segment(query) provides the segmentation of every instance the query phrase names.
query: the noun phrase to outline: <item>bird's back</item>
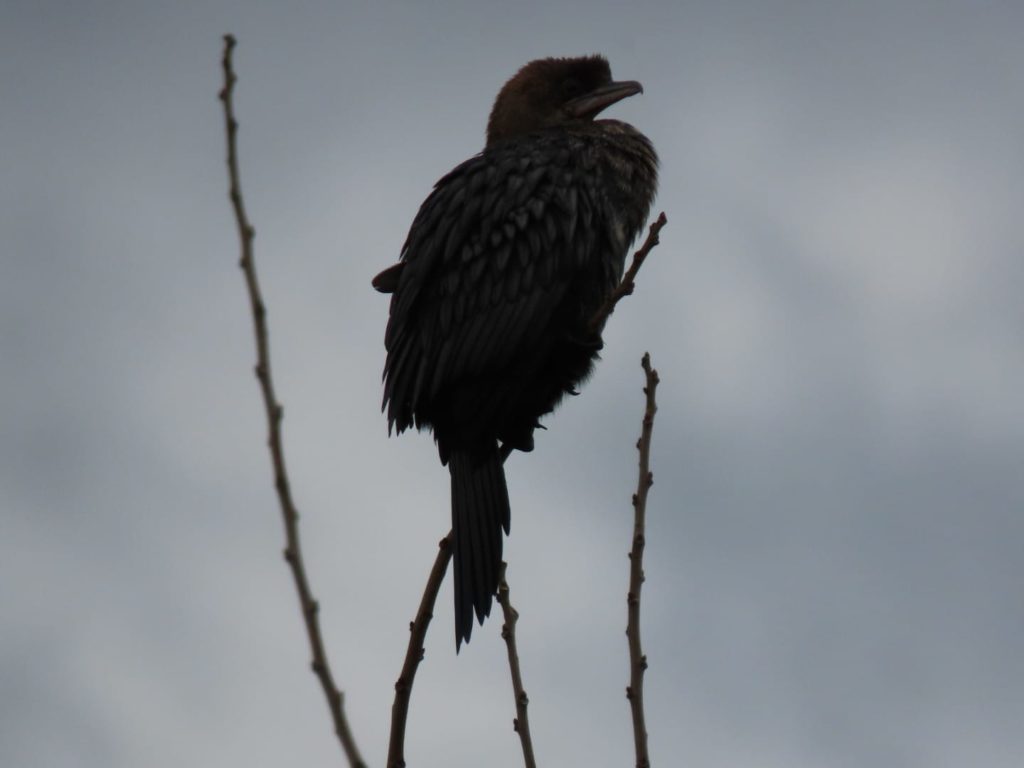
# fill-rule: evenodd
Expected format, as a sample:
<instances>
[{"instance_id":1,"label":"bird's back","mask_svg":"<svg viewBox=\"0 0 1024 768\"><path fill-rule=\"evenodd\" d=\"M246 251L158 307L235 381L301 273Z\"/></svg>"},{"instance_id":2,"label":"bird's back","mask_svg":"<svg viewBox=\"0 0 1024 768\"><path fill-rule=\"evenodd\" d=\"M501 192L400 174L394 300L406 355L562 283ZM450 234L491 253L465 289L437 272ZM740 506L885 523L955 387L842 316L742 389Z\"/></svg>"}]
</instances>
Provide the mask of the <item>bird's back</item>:
<instances>
[{"instance_id":1,"label":"bird's back","mask_svg":"<svg viewBox=\"0 0 1024 768\"><path fill-rule=\"evenodd\" d=\"M535 424L588 374L601 341L588 329L590 319L621 276L626 252L645 221L656 184L656 157L649 141L633 128L617 121L597 121L572 129L550 129L503 141L460 165L439 181L415 218L402 253L403 267L394 290L386 335L385 400L390 424L399 431L412 426L433 428L444 458L450 446L497 439L526 449Z\"/></svg>"}]
</instances>

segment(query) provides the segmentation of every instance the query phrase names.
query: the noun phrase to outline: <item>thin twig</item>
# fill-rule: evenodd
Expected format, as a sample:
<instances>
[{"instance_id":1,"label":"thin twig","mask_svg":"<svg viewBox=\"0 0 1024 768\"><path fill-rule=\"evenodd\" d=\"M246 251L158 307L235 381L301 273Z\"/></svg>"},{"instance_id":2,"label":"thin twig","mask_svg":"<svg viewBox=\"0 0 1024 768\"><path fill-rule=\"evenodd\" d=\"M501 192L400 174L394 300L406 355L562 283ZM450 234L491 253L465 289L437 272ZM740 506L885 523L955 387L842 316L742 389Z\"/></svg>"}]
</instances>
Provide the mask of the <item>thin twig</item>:
<instances>
[{"instance_id":1,"label":"thin twig","mask_svg":"<svg viewBox=\"0 0 1024 768\"><path fill-rule=\"evenodd\" d=\"M236 42L233 36L225 34L222 63L224 75L224 85L218 96L223 104L226 128L230 199L232 203L241 243L240 266L245 276L253 316L257 355L255 371L262 392L269 429L268 446L271 454L275 486L283 517L286 537L285 558L291 569L300 602L312 654L312 669L319 680L329 707L335 730L351 768L366 768L352 735L344 710L344 696L335 684L325 651L319 624L319 606L312 593L304 567L298 528L299 514L293 501L286 469L281 434L283 408L276 398L271 372L266 310L258 283L253 253L255 231L246 214L241 191L236 142L238 127L233 108L233 91L236 79L232 64L232 52Z\"/></svg>"},{"instance_id":2,"label":"thin twig","mask_svg":"<svg viewBox=\"0 0 1024 768\"><path fill-rule=\"evenodd\" d=\"M432 618L435 601L452 555L452 534L450 533L439 542L439 550L430 574L414 621L410 623L410 637L406 655L400 675L395 684L395 699L393 704L388 756L386 764L388 768L402 768L406 765L404 755L404 741L406 724L413 683L418 666L425 653L424 643L427 630Z\"/></svg>"},{"instance_id":3,"label":"thin twig","mask_svg":"<svg viewBox=\"0 0 1024 768\"><path fill-rule=\"evenodd\" d=\"M661 230L667 223L667 216L662 212L649 228L648 234L640 249L635 252L631 263L618 285L607 298L590 322L590 329L592 333L597 334L602 330L605 323L613 312L618 302L624 297L633 293L635 286L635 279L640 269L651 250L659 244L659 235Z\"/></svg>"},{"instance_id":4,"label":"thin twig","mask_svg":"<svg viewBox=\"0 0 1024 768\"><path fill-rule=\"evenodd\" d=\"M641 361L646 379L645 387L646 403L641 435L637 443L639 454L639 474L637 491L632 500L634 511L634 527L631 551L629 557L631 562L629 590L627 598L628 612L627 633L630 662L630 684L626 691L631 708L637 768L650 768L643 698L643 682L648 660L642 652L640 634L640 608L642 584L645 578L642 563L645 544L645 521L647 496L653 481L653 475L649 468L651 439L656 405L655 394L659 379L657 371L651 367L649 353L645 353Z\"/></svg>"},{"instance_id":5,"label":"thin twig","mask_svg":"<svg viewBox=\"0 0 1024 768\"><path fill-rule=\"evenodd\" d=\"M505 621L502 628L502 636L506 643L513 687L517 716L513 722L514 730L519 734L526 768L536 768L527 710L529 700L523 685L516 642L515 628L520 614L511 606L509 587L506 580L506 572L507 564L503 562L500 570L498 590L498 601L502 608Z\"/></svg>"}]
</instances>

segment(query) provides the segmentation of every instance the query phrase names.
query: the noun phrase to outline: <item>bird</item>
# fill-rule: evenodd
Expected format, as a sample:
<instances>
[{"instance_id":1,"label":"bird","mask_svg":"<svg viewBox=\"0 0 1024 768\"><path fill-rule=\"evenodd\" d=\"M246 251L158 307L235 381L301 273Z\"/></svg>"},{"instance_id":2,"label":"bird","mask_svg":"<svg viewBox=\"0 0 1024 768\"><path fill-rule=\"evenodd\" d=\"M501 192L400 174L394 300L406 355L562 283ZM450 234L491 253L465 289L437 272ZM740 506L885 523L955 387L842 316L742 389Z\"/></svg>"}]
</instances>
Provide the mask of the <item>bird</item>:
<instances>
[{"instance_id":1,"label":"bird","mask_svg":"<svg viewBox=\"0 0 1024 768\"><path fill-rule=\"evenodd\" d=\"M385 339L382 410L387 412L388 432L431 429L442 461L450 473L456 650L471 639L474 614L481 625L490 612L502 562L503 536L510 532L510 504L503 463L512 451L531 452L539 422L589 377L604 342L595 315L621 278L627 251L644 226L656 191L658 158L651 141L628 123L596 117L616 102L644 91L639 81L613 81L608 60L600 54L579 57L538 59L525 64L501 87L488 118L485 148L442 177L417 211L397 262L371 280L375 289L391 295Z\"/></svg>"}]
</instances>

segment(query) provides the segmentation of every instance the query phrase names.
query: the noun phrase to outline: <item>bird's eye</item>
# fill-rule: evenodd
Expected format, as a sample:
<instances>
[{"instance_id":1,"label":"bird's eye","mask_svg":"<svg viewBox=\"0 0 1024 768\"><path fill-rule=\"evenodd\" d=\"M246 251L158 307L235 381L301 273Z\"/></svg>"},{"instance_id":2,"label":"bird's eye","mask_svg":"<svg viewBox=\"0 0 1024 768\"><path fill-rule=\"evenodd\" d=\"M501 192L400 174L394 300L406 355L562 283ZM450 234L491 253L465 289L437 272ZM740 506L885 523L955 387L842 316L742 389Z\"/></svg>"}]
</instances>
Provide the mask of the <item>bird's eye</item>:
<instances>
[{"instance_id":1,"label":"bird's eye","mask_svg":"<svg viewBox=\"0 0 1024 768\"><path fill-rule=\"evenodd\" d=\"M563 95L566 100L574 98L582 94L584 90L583 85L580 81L574 78L569 78L563 82Z\"/></svg>"}]
</instances>

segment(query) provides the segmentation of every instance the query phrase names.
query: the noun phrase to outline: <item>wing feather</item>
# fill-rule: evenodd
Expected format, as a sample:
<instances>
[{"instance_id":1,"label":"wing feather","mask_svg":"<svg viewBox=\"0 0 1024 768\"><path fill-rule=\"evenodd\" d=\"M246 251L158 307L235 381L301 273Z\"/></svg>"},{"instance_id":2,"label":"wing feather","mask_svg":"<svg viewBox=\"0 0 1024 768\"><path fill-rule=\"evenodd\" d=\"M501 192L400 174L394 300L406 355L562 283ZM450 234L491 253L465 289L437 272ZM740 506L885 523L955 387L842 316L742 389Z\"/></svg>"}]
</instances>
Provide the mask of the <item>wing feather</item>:
<instances>
[{"instance_id":1,"label":"wing feather","mask_svg":"<svg viewBox=\"0 0 1024 768\"><path fill-rule=\"evenodd\" d=\"M579 236L589 217L588 191L568 172L574 157L569 147L537 145L527 151L520 147L491 149L467 161L441 179L416 216L403 249L398 284L393 295L385 341L387 352L384 401L390 424L400 431L413 425L428 426L434 400L473 379L493 377L540 343L573 275L594 241L593 235Z\"/></svg>"}]
</instances>

